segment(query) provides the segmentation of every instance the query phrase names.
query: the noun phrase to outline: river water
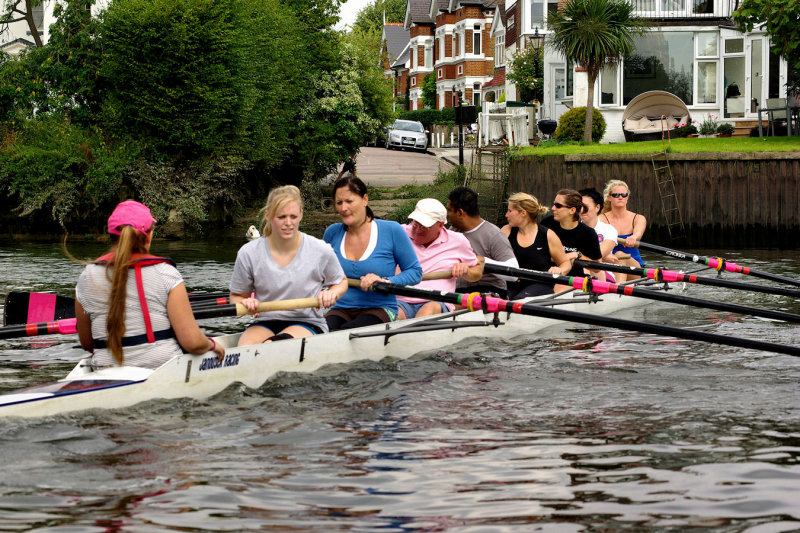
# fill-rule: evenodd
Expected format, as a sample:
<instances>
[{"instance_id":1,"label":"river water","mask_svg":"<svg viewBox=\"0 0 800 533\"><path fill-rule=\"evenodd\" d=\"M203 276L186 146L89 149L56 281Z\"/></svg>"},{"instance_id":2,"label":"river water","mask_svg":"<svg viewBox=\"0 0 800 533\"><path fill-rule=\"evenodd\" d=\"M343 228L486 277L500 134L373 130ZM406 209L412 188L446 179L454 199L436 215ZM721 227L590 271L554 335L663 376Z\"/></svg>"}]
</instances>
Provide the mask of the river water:
<instances>
[{"instance_id":1,"label":"river water","mask_svg":"<svg viewBox=\"0 0 800 533\"><path fill-rule=\"evenodd\" d=\"M255 529L389 531L743 531L761 533L800 530L800 361L794 357L572 324L550 328L544 338L519 337L490 342L476 337L422 358L326 368L312 375L280 375L256 390L234 385L210 400L155 401L118 411L94 411L34 420L0 419L0 531L238 531ZM82 355L75 336L0 340L0 392L63 377ZM67 260L57 244L6 244L0 247L0 290L46 290L69 295L82 267ZM795 345L800 341L799 326L721 312L650 303L619 316ZM175 258L190 290L215 291L226 289L238 245L234 243L155 243L154 252ZM725 254L726 258L763 270L800 277L800 252L749 250ZM694 286L691 295L800 313L796 299ZM202 323L208 333L236 332L241 319L227 318ZM97 244L75 245L69 250L78 257L94 257L104 250ZM650 264L690 269L697 266L645 254Z\"/></svg>"}]
</instances>

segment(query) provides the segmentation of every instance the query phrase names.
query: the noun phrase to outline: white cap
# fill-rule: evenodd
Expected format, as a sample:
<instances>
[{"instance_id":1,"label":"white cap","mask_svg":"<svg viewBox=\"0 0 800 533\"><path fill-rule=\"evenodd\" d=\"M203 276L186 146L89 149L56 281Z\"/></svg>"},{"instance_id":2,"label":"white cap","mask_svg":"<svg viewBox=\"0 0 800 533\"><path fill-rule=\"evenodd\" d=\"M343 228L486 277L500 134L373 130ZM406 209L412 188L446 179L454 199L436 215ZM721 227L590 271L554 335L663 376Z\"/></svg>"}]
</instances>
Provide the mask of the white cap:
<instances>
[{"instance_id":1,"label":"white cap","mask_svg":"<svg viewBox=\"0 0 800 533\"><path fill-rule=\"evenodd\" d=\"M447 218L447 212L445 207L440 201L433 198L425 198L417 202L415 209L408 217L426 227L431 227L437 222L446 222Z\"/></svg>"}]
</instances>

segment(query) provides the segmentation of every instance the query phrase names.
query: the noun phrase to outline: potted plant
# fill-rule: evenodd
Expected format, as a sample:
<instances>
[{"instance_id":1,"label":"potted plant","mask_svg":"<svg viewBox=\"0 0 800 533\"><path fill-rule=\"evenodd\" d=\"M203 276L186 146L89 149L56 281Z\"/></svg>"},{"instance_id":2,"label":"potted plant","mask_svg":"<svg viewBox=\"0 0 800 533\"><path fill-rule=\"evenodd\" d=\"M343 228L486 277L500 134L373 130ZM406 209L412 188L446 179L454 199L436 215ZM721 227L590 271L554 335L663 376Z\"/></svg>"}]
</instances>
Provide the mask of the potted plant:
<instances>
[{"instance_id":1,"label":"potted plant","mask_svg":"<svg viewBox=\"0 0 800 533\"><path fill-rule=\"evenodd\" d=\"M731 137L735 128L733 124L727 123L722 123L717 126L717 132L718 136L723 137Z\"/></svg>"},{"instance_id":2,"label":"potted plant","mask_svg":"<svg viewBox=\"0 0 800 533\"><path fill-rule=\"evenodd\" d=\"M681 124L676 124L672 131L671 135L673 138L686 137L692 137L697 135L697 129L694 124L690 123L679 123Z\"/></svg>"},{"instance_id":3,"label":"potted plant","mask_svg":"<svg viewBox=\"0 0 800 533\"><path fill-rule=\"evenodd\" d=\"M707 116L700 125L698 132L701 137L712 137L716 135L718 123L713 115L709 114Z\"/></svg>"}]
</instances>

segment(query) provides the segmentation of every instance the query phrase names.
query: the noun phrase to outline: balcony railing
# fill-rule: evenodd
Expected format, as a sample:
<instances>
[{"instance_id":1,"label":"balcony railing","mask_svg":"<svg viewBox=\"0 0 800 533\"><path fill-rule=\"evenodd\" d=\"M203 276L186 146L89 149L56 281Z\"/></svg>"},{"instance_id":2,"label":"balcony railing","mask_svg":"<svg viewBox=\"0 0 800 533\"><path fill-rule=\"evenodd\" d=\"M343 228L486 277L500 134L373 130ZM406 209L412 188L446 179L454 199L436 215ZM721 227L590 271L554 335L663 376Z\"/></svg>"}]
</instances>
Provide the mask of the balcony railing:
<instances>
[{"instance_id":1,"label":"balcony railing","mask_svg":"<svg viewBox=\"0 0 800 533\"><path fill-rule=\"evenodd\" d=\"M644 18L661 19L695 19L730 18L731 14L739 7L741 0L630 0L635 8L635 14ZM532 14L531 21L531 29L535 28L546 29L546 23L544 19L544 7L545 3L541 0L532 0L531 5ZM557 10L557 4L547 3L547 12Z\"/></svg>"},{"instance_id":2,"label":"balcony railing","mask_svg":"<svg viewBox=\"0 0 800 533\"><path fill-rule=\"evenodd\" d=\"M741 0L631 0L635 7L635 13L641 17L662 19L677 18L685 19L708 18L729 18L738 7Z\"/></svg>"}]
</instances>

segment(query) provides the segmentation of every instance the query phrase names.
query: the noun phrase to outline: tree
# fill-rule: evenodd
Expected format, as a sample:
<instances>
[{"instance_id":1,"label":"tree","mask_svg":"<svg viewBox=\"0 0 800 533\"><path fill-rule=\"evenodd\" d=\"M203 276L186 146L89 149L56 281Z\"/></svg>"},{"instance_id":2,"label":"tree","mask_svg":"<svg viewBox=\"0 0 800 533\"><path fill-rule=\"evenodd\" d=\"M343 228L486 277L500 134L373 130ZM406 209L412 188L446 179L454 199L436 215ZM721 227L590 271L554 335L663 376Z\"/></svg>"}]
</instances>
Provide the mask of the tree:
<instances>
[{"instance_id":1,"label":"tree","mask_svg":"<svg viewBox=\"0 0 800 533\"><path fill-rule=\"evenodd\" d=\"M396 23L403 22L405 17L406 7L407 0L375 0L375 2L367 5L359 11L352 28L364 31L376 30L381 32L384 22L384 15L386 22Z\"/></svg>"},{"instance_id":2,"label":"tree","mask_svg":"<svg viewBox=\"0 0 800 533\"><path fill-rule=\"evenodd\" d=\"M562 9L551 12L548 17L548 27L552 32L548 43L551 47L587 70L588 79L587 108L583 139L586 144L591 144L594 86L603 67L617 65L624 56L630 54L634 49L634 38L642 34L649 25L647 20L633 15L635 4L624 0L569 0Z\"/></svg>"},{"instance_id":3,"label":"tree","mask_svg":"<svg viewBox=\"0 0 800 533\"><path fill-rule=\"evenodd\" d=\"M303 43L293 15L276 0L117 0L110 5L104 16L101 36L104 49L101 76L107 88L102 110L103 124L115 138L135 137L147 140L163 155L189 159L208 155L234 152L270 167L287 157L296 111L304 94L299 76L304 70Z\"/></svg>"},{"instance_id":4,"label":"tree","mask_svg":"<svg viewBox=\"0 0 800 533\"><path fill-rule=\"evenodd\" d=\"M529 47L516 53L510 63L510 67L507 72L506 77L517 86L522 101L529 102L535 99L541 102L543 98L543 52L542 48L537 49Z\"/></svg>"},{"instance_id":5,"label":"tree","mask_svg":"<svg viewBox=\"0 0 800 533\"><path fill-rule=\"evenodd\" d=\"M430 109L436 109L436 79L434 73L429 73L423 77L422 97L423 107Z\"/></svg>"},{"instance_id":6,"label":"tree","mask_svg":"<svg viewBox=\"0 0 800 533\"><path fill-rule=\"evenodd\" d=\"M800 32L796 31L800 23L800 3L796 0L743 0L740 6L732 15L733 20L740 32L750 32L757 26L764 24L766 32L770 39L770 49L774 54L782 56L787 62L788 74L788 81L787 86L790 91L800 91Z\"/></svg>"},{"instance_id":7,"label":"tree","mask_svg":"<svg viewBox=\"0 0 800 533\"><path fill-rule=\"evenodd\" d=\"M33 8L42 6L43 0L12 0L7 3L5 12L0 17L0 27L7 29L9 24L25 20L28 26L30 35L32 36L37 47L41 47L43 45L39 31L42 28L37 28L34 17Z\"/></svg>"}]
</instances>

